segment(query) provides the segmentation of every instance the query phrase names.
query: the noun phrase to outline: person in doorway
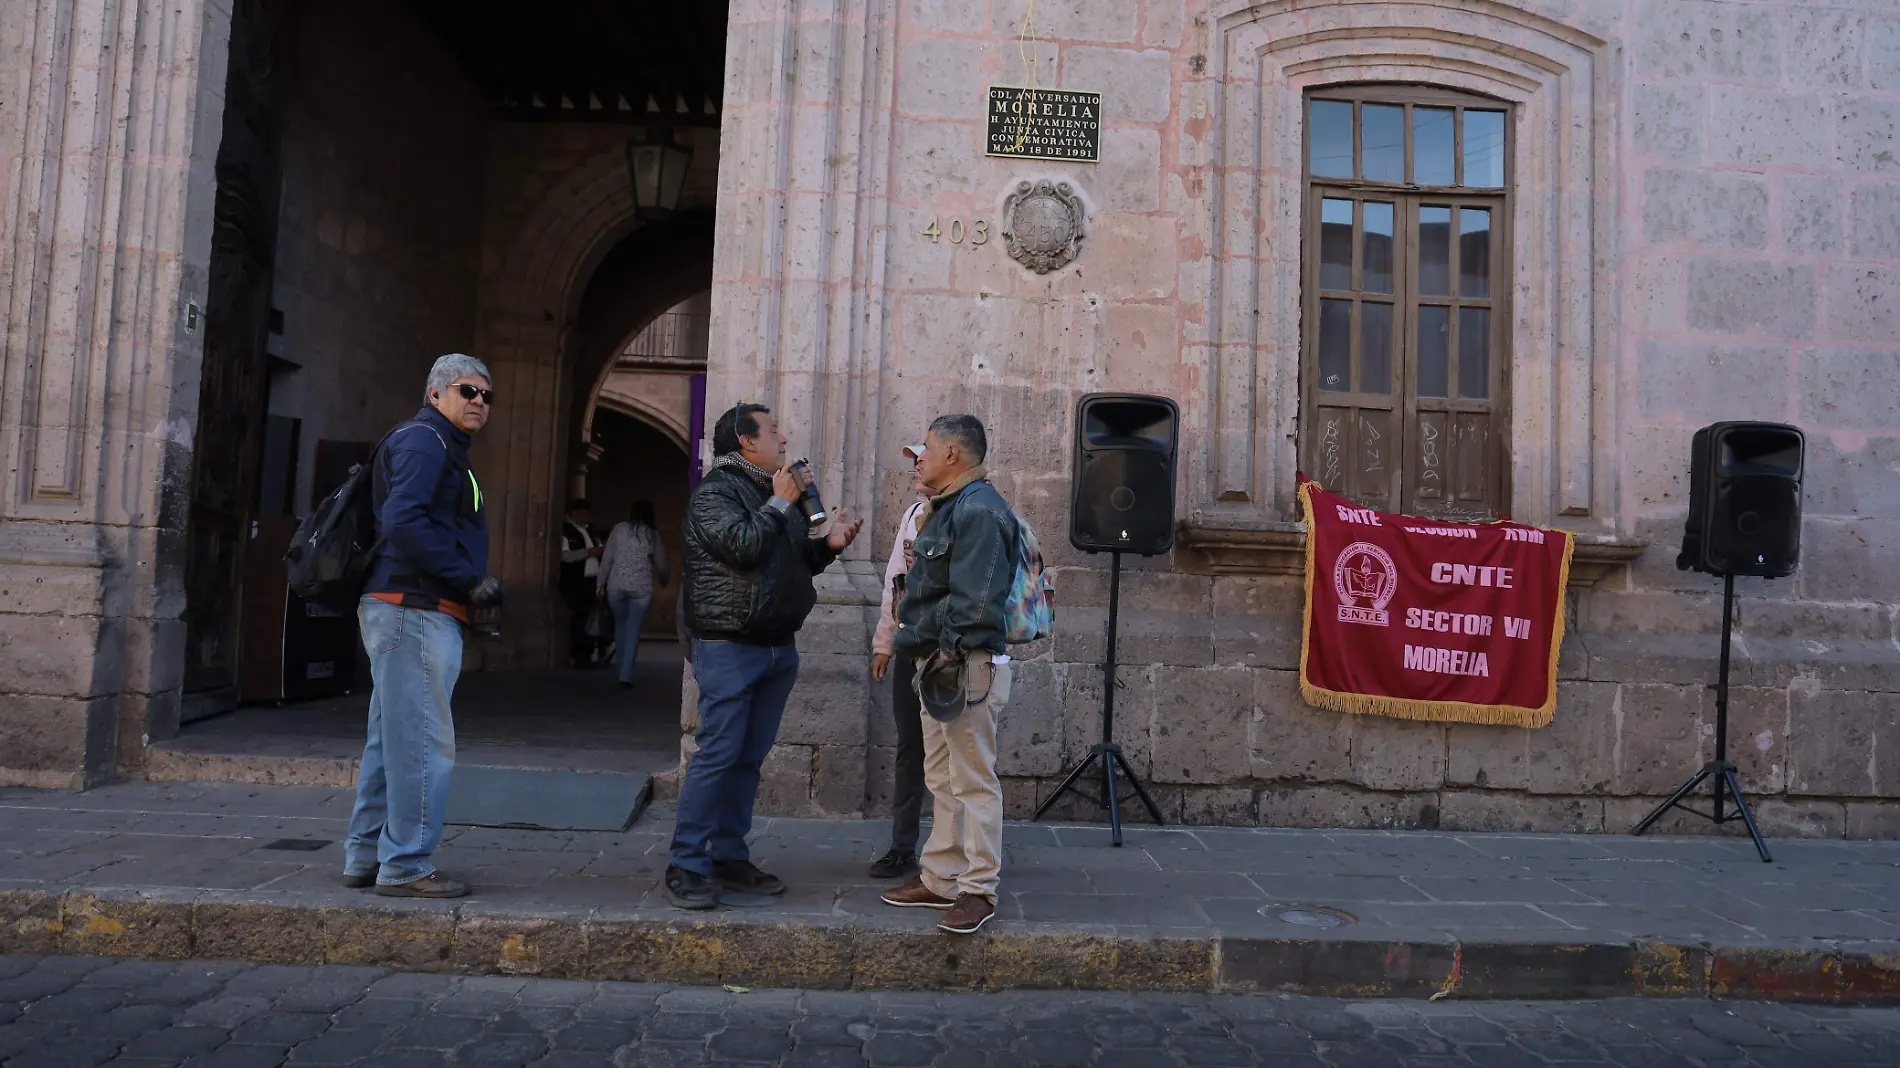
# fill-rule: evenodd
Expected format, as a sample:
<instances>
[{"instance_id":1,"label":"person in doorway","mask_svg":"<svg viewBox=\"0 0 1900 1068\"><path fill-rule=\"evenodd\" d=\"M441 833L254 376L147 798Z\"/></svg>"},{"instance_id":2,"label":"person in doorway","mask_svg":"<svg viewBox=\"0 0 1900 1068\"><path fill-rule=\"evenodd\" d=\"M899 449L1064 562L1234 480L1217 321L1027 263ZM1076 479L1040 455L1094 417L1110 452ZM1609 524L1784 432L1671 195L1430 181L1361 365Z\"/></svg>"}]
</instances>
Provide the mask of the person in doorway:
<instances>
[{"instance_id":1,"label":"person in doorway","mask_svg":"<svg viewBox=\"0 0 1900 1068\"><path fill-rule=\"evenodd\" d=\"M641 630L656 589L666 583L668 562L665 548L658 532L654 506L648 500L634 502L628 520L616 525L607 538L600 564L597 595L606 600L613 618L618 681L621 688L632 688Z\"/></svg>"},{"instance_id":2,"label":"person in doorway","mask_svg":"<svg viewBox=\"0 0 1900 1068\"><path fill-rule=\"evenodd\" d=\"M959 934L976 933L995 913L1003 828L1002 792L996 769L997 717L1010 699L1011 667L1006 653L1006 603L1012 582L1019 526L1013 511L986 478L987 441L983 424L972 415L946 415L932 421L917 471L930 497L914 549L894 642L895 654L917 660L919 698L930 717L923 721L926 780L933 798L933 829L921 859L920 877L882 895L888 905L946 910L940 929Z\"/></svg>"},{"instance_id":3,"label":"person in doorway","mask_svg":"<svg viewBox=\"0 0 1900 1068\"><path fill-rule=\"evenodd\" d=\"M569 611L569 634L570 654L576 668L586 669L595 666L605 638L588 634L588 623L597 600L596 591L604 545L591 526L590 503L582 497L569 501L563 526L561 564L559 579L560 591Z\"/></svg>"},{"instance_id":4,"label":"person in doorway","mask_svg":"<svg viewBox=\"0 0 1900 1068\"><path fill-rule=\"evenodd\" d=\"M892 703L896 737L891 819L892 827L889 850L871 865L870 876L878 879L901 878L918 873L917 853L923 799L925 795L923 714L913 679L914 661L906 656L893 659L893 641L897 628L897 609L902 600L913 549L928 496L918 472L913 485L918 498L902 514L886 568L879 616L873 639L872 674L879 682L893 675ZM925 446L912 444L902 450L917 472Z\"/></svg>"},{"instance_id":5,"label":"person in doorway","mask_svg":"<svg viewBox=\"0 0 1900 1068\"><path fill-rule=\"evenodd\" d=\"M438 874L431 859L440 839L456 750L450 702L462 663L463 631L472 610L498 610L502 597L500 581L486 574L487 538L482 492L467 453L472 437L486 424L494 399L486 366L468 355L452 354L437 359L426 381L426 405L412 420L392 431L376 458L372 495L380 540L359 605L359 624L373 673L367 736L345 850L344 885L397 897L454 898L467 894L467 885Z\"/></svg>"},{"instance_id":6,"label":"person in doorway","mask_svg":"<svg viewBox=\"0 0 1900 1068\"><path fill-rule=\"evenodd\" d=\"M863 524L839 508L828 537L812 538L804 512L795 506L804 485L784 461L786 441L768 407L739 403L719 417L713 430L715 461L690 498L685 523L685 601L694 677L699 687L697 749L683 777L664 886L675 906L695 910L715 907L719 890L756 894L782 894L786 884L751 863L747 844L763 761L774 743L800 664L794 638L817 601L813 580L851 544Z\"/></svg>"}]
</instances>

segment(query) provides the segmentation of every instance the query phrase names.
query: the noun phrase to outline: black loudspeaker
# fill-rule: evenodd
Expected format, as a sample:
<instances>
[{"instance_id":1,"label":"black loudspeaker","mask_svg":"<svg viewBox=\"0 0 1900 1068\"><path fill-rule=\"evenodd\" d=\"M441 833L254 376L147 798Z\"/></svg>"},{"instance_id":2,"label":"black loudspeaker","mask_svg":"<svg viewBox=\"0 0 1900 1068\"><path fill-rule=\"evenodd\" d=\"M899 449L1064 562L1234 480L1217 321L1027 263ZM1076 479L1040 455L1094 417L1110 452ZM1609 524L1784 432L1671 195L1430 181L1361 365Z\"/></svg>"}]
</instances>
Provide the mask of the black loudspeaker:
<instances>
[{"instance_id":1,"label":"black loudspeaker","mask_svg":"<svg viewBox=\"0 0 1900 1068\"><path fill-rule=\"evenodd\" d=\"M1677 568L1714 574L1780 578L1795 572L1800 552L1801 498L1805 438L1799 429L1784 424L1734 421L1712 424L1696 432L1692 446L1690 508Z\"/></svg>"},{"instance_id":2,"label":"black loudspeaker","mask_svg":"<svg viewBox=\"0 0 1900 1068\"><path fill-rule=\"evenodd\" d=\"M1175 476L1179 415L1176 403L1164 397L1121 393L1086 394L1077 405L1073 460L1070 540L1077 549L1093 552L1122 552L1152 555L1168 553L1173 545Z\"/></svg>"}]
</instances>

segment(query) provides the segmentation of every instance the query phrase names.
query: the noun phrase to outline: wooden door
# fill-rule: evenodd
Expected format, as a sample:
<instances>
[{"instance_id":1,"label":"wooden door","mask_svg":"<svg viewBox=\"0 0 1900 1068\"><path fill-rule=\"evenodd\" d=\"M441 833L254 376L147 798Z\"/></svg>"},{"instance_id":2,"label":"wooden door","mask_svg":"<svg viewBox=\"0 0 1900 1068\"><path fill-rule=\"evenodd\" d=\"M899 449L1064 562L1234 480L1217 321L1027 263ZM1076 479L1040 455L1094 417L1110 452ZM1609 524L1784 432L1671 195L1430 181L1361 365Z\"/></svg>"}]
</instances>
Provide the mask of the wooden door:
<instances>
[{"instance_id":1,"label":"wooden door","mask_svg":"<svg viewBox=\"0 0 1900 1068\"><path fill-rule=\"evenodd\" d=\"M279 140L284 76L279 63L280 5L263 0L237 0L233 7L231 45L222 140L215 168L217 185L204 334L204 348L187 542L185 719L233 707L239 696L244 550L252 534L268 392L266 351L280 169Z\"/></svg>"}]
</instances>

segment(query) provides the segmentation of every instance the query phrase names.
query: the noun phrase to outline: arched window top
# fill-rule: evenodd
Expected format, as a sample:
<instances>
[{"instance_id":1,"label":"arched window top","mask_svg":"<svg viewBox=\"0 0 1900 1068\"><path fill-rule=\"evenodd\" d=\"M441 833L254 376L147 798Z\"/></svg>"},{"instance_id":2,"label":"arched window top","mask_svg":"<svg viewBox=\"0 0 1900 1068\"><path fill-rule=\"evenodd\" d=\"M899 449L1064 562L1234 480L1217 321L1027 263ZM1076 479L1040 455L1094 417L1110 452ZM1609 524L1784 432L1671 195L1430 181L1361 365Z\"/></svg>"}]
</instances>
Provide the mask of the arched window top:
<instances>
[{"instance_id":1,"label":"arched window top","mask_svg":"<svg viewBox=\"0 0 1900 1068\"><path fill-rule=\"evenodd\" d=\"M1400 99L1449 105L1502 108L1509 106L1509 100L1491 95L1425 83L1405 82L1344 81L1334 84L1308 86L1306 91L1309 96L1343 99L1366 100Z\"/></svg>"},{"instance_id":2,"label":"arched window top","mask_svg":"<svg viewBox=\"0 0 1900 1068\"><path fill-rule=\"evenodd\" d=\"M1427 86L1397 84L1357 84L1311 89L1306 95L1306 174L1311 179L1425 189L1502 190L1510 184L1509 104L1485 96Z\"/></svg>"}]
</instances>

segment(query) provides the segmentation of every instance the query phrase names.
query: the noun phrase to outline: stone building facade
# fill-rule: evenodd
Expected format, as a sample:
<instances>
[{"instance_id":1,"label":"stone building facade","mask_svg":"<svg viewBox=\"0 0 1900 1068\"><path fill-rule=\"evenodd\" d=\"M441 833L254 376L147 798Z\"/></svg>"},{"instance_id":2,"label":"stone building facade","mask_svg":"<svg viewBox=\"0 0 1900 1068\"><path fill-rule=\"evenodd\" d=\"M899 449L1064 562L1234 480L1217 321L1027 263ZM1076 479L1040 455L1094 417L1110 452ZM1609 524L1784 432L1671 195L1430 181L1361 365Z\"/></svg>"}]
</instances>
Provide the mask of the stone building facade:
<instances>
[{"instance_id":1,"label":"stone building facade","mask_svg":"<svg viewBox=\"0 0 1900 1068\"><path fill-rule=\"evenodd\" d=\"M889 786L888 698L867 676L870 612L909 473L897 451L937 412L972 411L990 426L997 485L1042 533L1058 585L1056 637L1021 653L1001 746L1009 808L1025 815L1098 731L1107 568L1066 546L1071 411L1090 390L1160 392L1182 406L1176 550L1125 565L1117 706L1119 738L1172 819L1193 823L1620 831L1703 762L1710 748L1719 585L1676 568L1692 431L1719 418L1792 421L1809 434L1801 568L1790 580L1742 583L1730 748L1772 834L1900 836L1900 162L1900 15L1884 0L1043 0L731 2L717 132L697 130L694 171L716 216L706 249L666 259L610 252L639 231L614 127L488 123L469 143L484 161L451 230L479 246L456 324L514 401L480 443L507 581L546 584L550 523L580 463L569 417L593 405L615 341L711 282L707 407L764 400L820 471L826 499L870 511L874 532L826 577L764 803L779 812L876 813ZM190 306L204 299L228 12L216 5L7 0L0 44L6 314L0 481L0 777L53 785L137 772L142 746L175 730L183 684L182 485L203 431L194 398L204 347ZM1337 470L1344 489L1384 505L1420 501L1421 426L1443 429L1474 509L1580 534L1555 725L1541 731L1425 724L1315 711L1299 698L1296 470L1329 471L1321 427L1344 410L1388 432L1392 479L1359 429ZM1100 93L1099 163L986 155L986 90L995 85ZM1011 191L1041 180L1067 184L1085 207L1080 257L1049 274L1025 269L1001 240ZM1458 279L1459 366L1487 369L1441 405L1430 386L1430 265L1457 210ZM559 642L554 605L528 605L520 638L479 655L488 670L546 664ZM1329 352L1364 373L1366 337L1386 336L1388 387L1328 399L1318 382ZM295 189L290 141L280 228L301 234ZM1322 331L1342 302L1356 308L1336 353ZM1398 307L1399 334L1376 335L1368 306ZM1486 115L1502 115L1502 148L1483 159ZM1315 163L1343 128L1348 162ZM1339 248L1348 283L1323 281ZM1463 131L1435 150L1439 118Z\"/></svg>"}]
</instances>

